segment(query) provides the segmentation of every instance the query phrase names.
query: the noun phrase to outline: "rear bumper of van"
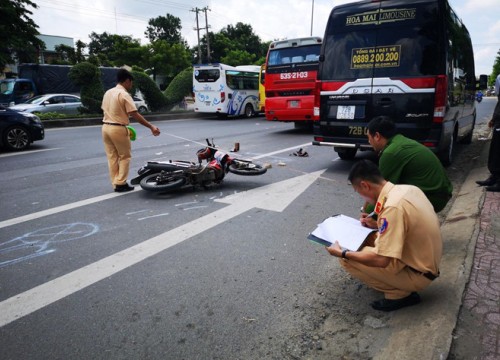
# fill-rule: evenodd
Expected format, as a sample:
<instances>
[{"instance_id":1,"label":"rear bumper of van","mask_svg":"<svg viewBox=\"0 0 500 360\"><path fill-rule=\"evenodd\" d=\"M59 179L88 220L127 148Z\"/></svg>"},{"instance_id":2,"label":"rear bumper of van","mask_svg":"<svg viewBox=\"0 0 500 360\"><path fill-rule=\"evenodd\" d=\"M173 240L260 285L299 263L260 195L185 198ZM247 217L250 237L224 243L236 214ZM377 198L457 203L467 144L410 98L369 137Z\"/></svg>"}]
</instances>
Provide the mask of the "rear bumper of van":
<instances>
[{"instance_id":1,"label":"rear bumper of van","mask_svg":"<svg viewBox=\"0 0 500 360\"><path fill-rule=\"evenodd\" d=\"M368 150L372 150L372 149L371 145L367 144L360 144L344 143L338 142L318 141L314 140L311 145L320 146L328 146L336 148L346 148L353 149Z\"/></svg>"}]
</instances>

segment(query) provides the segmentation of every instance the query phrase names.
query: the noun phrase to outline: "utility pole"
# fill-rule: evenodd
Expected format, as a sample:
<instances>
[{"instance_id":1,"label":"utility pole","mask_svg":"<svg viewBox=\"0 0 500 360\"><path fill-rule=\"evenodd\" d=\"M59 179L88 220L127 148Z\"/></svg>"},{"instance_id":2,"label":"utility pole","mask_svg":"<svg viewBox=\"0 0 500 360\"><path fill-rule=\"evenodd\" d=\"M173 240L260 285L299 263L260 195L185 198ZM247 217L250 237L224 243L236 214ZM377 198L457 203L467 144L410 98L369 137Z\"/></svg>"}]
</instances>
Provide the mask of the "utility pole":
<instances>
[{"instance_id":1,"label":"utility pole","mask_svg":"<svg viewBox=\"0 0 500 360\"><path fill-rule=\"evenodd\" d=\"M200 65L202 61L201 54L200 34L200 30L205 29L206 29L207 52L207 62L210 63L211 59L210 52L209 27L208 22L207 11L211 10L207 7L201 9L197 8L191 10L191 11L196 13L196 28L193 29L197 31L198 47L198 62ZM205 26L204 28L200 28L198 14L201 10L205 12Z\"/></svg>"},{"instance_id":2,"label":"utility pole","mask_svg":"<svg viewBox=\"0 0 500 360\"><path fill-rule=\"evenodd\" d=\"M205 13L206 28L206 32L207 50L207 62L210 63L211 61L210 49L209 30L208 20L207 13L207 9L208 11L211 10L207 7L206 7L203 9Z\"/></svg>"},{"instance_id":3,"label":"utility pole","mask_svg":"<svg viewBox=\"0 0 500 360\"><path fill-rule=\"evenodd\" d=\"M312 36L313 32L313 26L314 10L314 0L312 0L312 4L311 19L311 31L310 36Z\"/></svg>"},{"instance_id":4,"label":"utility pole","mask_svg":"<svg viewBox=\"0 0 500 360\"><path fill-rule=\"evenodd\" d=\"M198 12L202 9L194 8L196 9L192 9L191 11L196 13L196 28L193 29L197 31L198 49L198 63L201 64L201 51L200 36L199 29L200 31L198 17Z\"/></svg>"}]
</instances>

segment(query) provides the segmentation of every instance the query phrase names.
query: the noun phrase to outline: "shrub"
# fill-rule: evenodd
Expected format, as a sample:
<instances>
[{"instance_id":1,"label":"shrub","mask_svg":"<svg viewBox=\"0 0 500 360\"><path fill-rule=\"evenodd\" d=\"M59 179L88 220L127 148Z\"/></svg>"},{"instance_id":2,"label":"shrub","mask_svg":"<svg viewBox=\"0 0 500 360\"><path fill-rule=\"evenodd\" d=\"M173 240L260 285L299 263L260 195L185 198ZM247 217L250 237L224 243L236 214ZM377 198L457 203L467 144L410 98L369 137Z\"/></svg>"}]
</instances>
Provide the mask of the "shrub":
<instances>
[{"instance_id":1,"label":"shrub","mask_svg":"<svg viewBox=\"0 0 500 360\"><path fill-rule=\"evenodd\" d=\"M80 93L82 104L86 110L85 112L102 114L101 104L104 93L99 68L93 64L87 62L83 62L73 66L68 75L73 82L78 86L81 86Z\"/></svg>"},{"instance_id":2,"label":"shrub","mask_svg":"<svg viewBox=\"0 0 500 360\"><path fill-rule=\"evenodd\" d=\"M163 110L167 108L167 102L165 96L161 92L158 87L155 83L148 75L143 72L136 71L132 71L132 75L134 76L134 87L138 88L142 93L147 104L151 111L158 111ZM133 89L132 91L134 94L135 92Z\"/></svg>"},{"instance_id":3,"label":"shrub","mask_svg":"<svg viewBox=\"0 0 500 360\"><path fill-rule=\"evenodd\" d=\"M189 67L179 73L170 83L167 88L164 92L168 104L172 106L182 101L184 97L188 95L192 92L193 84L192 80L193 76L193 67Z\"/></svg>"}]
</instances>

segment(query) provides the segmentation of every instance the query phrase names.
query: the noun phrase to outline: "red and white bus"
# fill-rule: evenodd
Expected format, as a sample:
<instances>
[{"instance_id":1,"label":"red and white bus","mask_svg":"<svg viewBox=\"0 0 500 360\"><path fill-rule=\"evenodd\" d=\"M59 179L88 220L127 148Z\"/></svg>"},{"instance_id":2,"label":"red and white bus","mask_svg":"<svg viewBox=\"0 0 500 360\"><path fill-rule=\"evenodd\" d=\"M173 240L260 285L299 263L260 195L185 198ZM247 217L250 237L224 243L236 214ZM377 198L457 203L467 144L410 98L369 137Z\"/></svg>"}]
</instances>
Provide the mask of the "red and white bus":
<instances>
[{"instance_id":1,"label":"red and white bus","mask_svg":"<svg viewBox=\"0 0 500 360\"><path fill-rule=\"evenodd\" d=\"M322 41L321 37L305 37L301 38L275 41L270 44L266 60L265 107L266 119L272 121L294 122L296 126L302 126L311 123L313 119L314 93Z\"/></svg>"}]
</instances>

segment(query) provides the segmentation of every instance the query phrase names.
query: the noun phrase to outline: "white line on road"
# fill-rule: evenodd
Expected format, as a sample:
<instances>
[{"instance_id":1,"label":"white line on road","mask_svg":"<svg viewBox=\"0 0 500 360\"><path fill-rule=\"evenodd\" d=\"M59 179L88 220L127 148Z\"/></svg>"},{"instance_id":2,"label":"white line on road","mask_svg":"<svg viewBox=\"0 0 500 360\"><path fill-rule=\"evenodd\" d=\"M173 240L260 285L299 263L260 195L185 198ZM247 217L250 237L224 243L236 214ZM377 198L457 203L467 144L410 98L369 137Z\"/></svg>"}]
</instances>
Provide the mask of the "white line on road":
<instances>
[{"instance_id":1,"label":"white line on road","mask_svg":"<svg viewBox=\"0 0 500 360\"><path fill-rule=\"evenodd\" d=\"M33 153L49 151L55 150L59 150L62 148L52 148L48 149L32 150L21 151L17 152L0 154L0 158L7 157L22 155L32 154Z\"/></svg>"},{"instance_id":2,"label":"white line on road","mask_svg":"<svg viewBox=\"0 0 500 360\"><path fill-rule=\"evenodd\" d=\"M127 194L129 194L132 192L125 192L123 193L112 193L76 202L70 204L64 205L49 209L44 210L30 214L19 217L6 220L0 222L0 228L2 228L14 225L46 216L51 215L84 206L106 200Z\"/></svg>"}]
</instances>

